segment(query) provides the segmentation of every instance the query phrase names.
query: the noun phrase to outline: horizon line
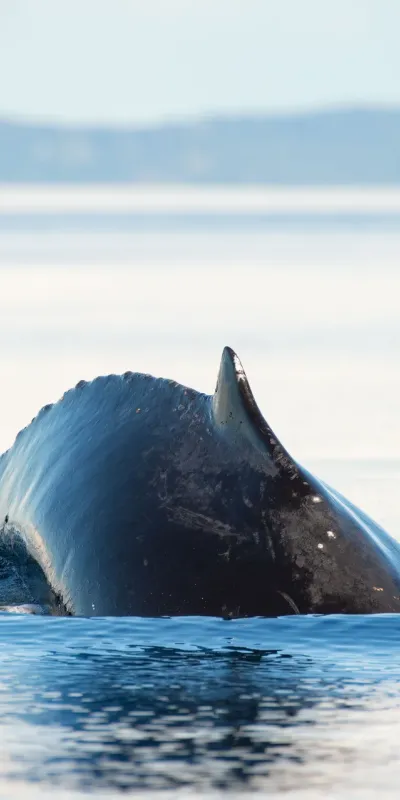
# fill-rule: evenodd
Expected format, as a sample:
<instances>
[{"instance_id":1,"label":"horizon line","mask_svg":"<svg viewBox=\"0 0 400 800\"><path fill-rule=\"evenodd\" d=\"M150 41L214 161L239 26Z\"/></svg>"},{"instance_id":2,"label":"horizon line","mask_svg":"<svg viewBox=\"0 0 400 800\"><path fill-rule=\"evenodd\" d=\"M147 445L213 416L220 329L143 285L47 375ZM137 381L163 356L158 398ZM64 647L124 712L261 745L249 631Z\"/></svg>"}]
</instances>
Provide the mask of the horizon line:
<instances>
[{"instance_id":1,"label":"horizon line","mask_svg":"<svg viewBox=\"0 0 400 800\"><path fill-rule=\"evenodd\" d=\"M217 122L234 122L270 120L287 120L308 117L328 116L332 114L370 113L393 113L400 112L400 103L378 102L355 102L332 103L292 107L285 110L277 109L246 111L235 110L229 111L212 111L166 116L145 120L119 121L98 119L91 120L73 119L49 115L33 115L27 116L0 110L0 126L5 125L27 127L51 127L86 130L101 129L120 131L141 131L175 127L205 125Z\"/></svg>"}]
</instances>

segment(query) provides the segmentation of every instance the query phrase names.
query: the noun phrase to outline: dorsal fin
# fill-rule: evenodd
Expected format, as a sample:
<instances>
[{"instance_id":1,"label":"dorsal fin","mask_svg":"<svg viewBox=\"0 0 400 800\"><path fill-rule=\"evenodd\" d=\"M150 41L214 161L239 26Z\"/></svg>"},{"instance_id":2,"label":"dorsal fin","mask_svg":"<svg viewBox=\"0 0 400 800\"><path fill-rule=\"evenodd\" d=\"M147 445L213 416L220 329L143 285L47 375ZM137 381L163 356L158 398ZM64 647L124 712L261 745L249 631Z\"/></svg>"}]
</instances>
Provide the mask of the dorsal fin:
<instances>
[{"instance_id":1,"label":"dorsal fin","mask_svg":"<svg viewBox=\"0 0 400 800\"><path fill-rule=\"evenodd\" d=\"M255 400L241 362L235 352L229 346L223 349L216 389L212 401L213 414L215 423L233 439L245 441L264 455L280 470L288 470L292 476L298 473L298 467L281 444L265 420Z\"/></svg>"}]
</instances>

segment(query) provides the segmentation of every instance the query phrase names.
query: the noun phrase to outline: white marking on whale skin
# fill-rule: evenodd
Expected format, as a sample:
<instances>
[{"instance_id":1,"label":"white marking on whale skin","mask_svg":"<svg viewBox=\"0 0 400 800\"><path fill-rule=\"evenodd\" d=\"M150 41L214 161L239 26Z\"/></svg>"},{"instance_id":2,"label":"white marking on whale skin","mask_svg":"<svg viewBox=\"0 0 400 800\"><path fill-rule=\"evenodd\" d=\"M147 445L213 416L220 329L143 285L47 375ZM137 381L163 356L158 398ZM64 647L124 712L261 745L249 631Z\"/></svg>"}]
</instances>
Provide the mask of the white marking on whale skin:
<instances>
[{"instance_id":1,"label":"white marking on whale skin","mask_svg":"<svg viewBox=\"0 0 400 800\"><path fill-rule=\"evenodd\" d=\"M245 372L241 363L237 355L233 353L233 361L236 374L238 380L243 381L247 383L247 380Z\"/></svg>"},{"instance_id":2,"label":"white marking on whale skin","mask_svg":"<svg viewBox=\"0 0 400 800\"><path fill-rule=\"evenodd\" d=\"M266 542L272 561L275 562L276 560L276 555L273 543L271 536L267 535L266 538Z\"/></svg>"},{"instance_id":3,"label":"white marking on whale skin","mask_svg":"<svg viewBox=\"0 0 400 800\"><path fill-rule=\"evenodd\" d=\"M225 559L226 561L230 561L231 549L230 545L229 545L226 551L220 554L221 558Z\"/></svg>"},{"instance_id":4,"label":"white marking on whale skin","mask_svg":"<svg viewBox=\"0 0 400 800\"><path fill-rule=\"evenodd\" d=\"M300 615L300 611L295 603L289 595L285 592L278 590L277 590L280 595L285 599L294 612L295 614Z\"/></svg>"},{"instance_id":5,"label":"white marking on whale skin","mask_svg":"<svg viewBox=\"0 0 400 800\"><path fill-rule=\"evenodd\" d=\"M328 529L327 534L328 538L332 539L336 539L336 535L333 531L329 530Z\"/></svg>"},{"instance_id":6,"label":"white marking on whale skin","mask_svg":"<svg viewBox=\"0 0 400 800\"><path fill-rule=\"evenodd\" d=\"M248 496L244 494L243 495L243 500L244 504L249 508L252 508L254 504L252 502Z\"/></svg>"},{"instance_id":7,"label":"white marking on whale skin","mask_svg":"<svg viewBox=\"0 0 400 800\"><path fill-rule=\"evenodd\" d=\"M207 531L213 533L222 538L229 537L235 538L239 543L246 540L247 536L233 529L227 524L206 515L192 511L181 506L169 507L171 506L165 506L169 521L175 521L186 525L194 529Z\"/></svg>"},{"instance_id":8,"label":"white marking on whale skin","mask_svg":"<svg viewBox=\"0 0 400 800\"><path fill-rule=\"evenodd\" d=\"M318 549L322 550L324 546L323 543L318 543L317 548L318 546Z\"/></svg>"},{"instance_id":9,"label":"white marking on whale skin","mask_svg":"<svg viewBox=\"0 0 400 800\"><path fill-rule=\"evenodd\" d=\"M165 471L160 471L159 476L159 485L157 493L160 500L164 503L168 498L168 486L167 488L168 470L163 470Z\"/></svg>"},{"instance_id":10,"label":"white marking on whale skin","mask_svg":"<svg viewBox=\"0 0 400 800\"><path fill-rule=\"evenodd\" d=\"M322 498L316 495L311 498L311 499L314 504L317 504L322 502Z\"/></svg>"}]
</instances>

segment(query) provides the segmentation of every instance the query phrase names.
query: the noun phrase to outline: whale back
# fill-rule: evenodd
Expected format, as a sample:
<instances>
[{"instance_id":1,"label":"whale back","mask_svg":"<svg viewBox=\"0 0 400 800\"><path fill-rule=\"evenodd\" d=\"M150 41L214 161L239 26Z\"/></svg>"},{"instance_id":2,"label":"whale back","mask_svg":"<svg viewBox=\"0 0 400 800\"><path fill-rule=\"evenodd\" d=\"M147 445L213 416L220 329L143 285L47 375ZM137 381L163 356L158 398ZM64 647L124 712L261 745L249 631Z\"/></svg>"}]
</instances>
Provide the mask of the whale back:
<instances>
[{"instance_id":1,"label":"whale back","mask_svg":"<svg viewBox=\"0 0 400 800\"><path fill-rule=\"evenodd\" d=\"M255 401L241 363L231 348L224 349L215 393L211 397L171 381L137 373L100 377L89 383L81 381L54 405L44 407L0 460L0 515L3 519L3 535L13 529L47 578L49 586L69 614L205 614L233 616L336 611L399 611L399 547L392 539L389 546L378 526L333 493L292 459L263 417Z\"/></svg>"}]
</instances>

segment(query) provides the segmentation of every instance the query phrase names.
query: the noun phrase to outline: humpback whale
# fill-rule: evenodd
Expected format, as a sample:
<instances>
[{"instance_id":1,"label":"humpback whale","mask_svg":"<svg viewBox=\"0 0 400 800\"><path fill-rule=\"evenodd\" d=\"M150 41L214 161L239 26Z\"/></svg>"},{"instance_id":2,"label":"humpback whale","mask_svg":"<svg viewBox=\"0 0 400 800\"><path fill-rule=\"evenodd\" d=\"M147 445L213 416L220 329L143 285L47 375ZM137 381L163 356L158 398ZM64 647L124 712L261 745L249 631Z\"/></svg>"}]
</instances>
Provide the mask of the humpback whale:
<instances>
[{"instance_id":1,"label":"humpback whale","mask_svg":"<svg viewBox=\"0 0 400 800\"><path fill-rule=\"evenodd\" d=\"M261 414L238 356L228 346L223 352L215 394L208 396L170 380L129 372L80 382L53 405L45 406L0 458L0 602L3 606L40 606L50 613L80 615L208 615L230 617L306 614L399 612L400 608L400 545L353 504L302 467L288 453Z\"/></svg>"}]
</instances>

